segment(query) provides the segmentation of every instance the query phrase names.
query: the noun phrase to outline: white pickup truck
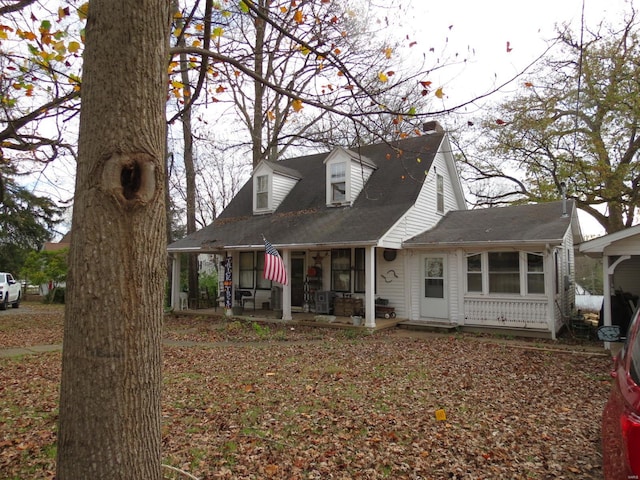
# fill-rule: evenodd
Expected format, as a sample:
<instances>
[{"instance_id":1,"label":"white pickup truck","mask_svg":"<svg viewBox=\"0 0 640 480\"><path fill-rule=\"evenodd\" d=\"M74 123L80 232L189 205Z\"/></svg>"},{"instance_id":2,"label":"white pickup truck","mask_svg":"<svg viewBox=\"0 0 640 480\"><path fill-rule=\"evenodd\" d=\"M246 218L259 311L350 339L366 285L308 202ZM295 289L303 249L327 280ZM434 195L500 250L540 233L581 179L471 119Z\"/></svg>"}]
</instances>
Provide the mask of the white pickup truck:
<instances>
[{"instance_id":1,"label":"white pickup truck","mask_svg":"<svg viewBox=\"0 0 640 480\"><path fill-rule=\"evenodd\" d=\"M21 286L13 277L10 273L4 273L0 272L0 310L6 310L9 304L11 304L13 308L18 308L21 300Z\"/></svg>"}]
</instances>

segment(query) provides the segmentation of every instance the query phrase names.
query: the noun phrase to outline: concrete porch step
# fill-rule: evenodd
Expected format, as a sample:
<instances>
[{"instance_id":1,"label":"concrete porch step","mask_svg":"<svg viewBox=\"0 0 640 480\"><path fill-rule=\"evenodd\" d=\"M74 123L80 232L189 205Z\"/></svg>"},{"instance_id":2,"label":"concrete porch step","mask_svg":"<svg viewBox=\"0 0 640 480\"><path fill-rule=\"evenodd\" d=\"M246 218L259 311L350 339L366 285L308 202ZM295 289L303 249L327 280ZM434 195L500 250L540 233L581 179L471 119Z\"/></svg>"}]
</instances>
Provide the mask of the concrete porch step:
<instances>
[{"instance_id":1,"label":"concrete porch step","mask_svg":"<svg viewBox=\"0 0 640 480\"><path fill-rule=\"evenodd\" d=\"M458 326L447 323L439 322L419 321L415 321L405 320L397 324L397 327L411 330L424 331L446 333L452 333L456 331L457 327Z\"/></svg>"}]
</instances>

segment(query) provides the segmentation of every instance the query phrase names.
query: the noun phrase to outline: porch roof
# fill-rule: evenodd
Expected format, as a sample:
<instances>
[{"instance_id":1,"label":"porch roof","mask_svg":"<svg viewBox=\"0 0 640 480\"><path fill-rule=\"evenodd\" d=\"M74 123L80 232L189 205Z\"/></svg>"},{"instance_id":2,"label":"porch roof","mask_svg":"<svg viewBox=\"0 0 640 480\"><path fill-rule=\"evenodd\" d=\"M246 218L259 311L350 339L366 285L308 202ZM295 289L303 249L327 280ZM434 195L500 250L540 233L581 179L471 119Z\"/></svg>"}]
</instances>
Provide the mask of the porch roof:
<instances>
[{"instance_id":1,"label":"porch roof","mask_svg":"<svg viewBox=\"0 0 640 480\"><path fill-rule=\"evenodd\" d=\"M376 245L384 235L415 202L424 182L425 174L430 168L444 137L444 133L432 133L395 142L364 146L356 150L377 166L352 206L332 207L326 205L326 180L324 160L331 152L278 161L279 165L299 174L300 179L282 202L276 211L270 214L253 215L253 182L248 181L216 220L210 225L168 246L169 252L201 252L263 247L262 235L276 247L304 248L337 245Z\"/></svg>"},{"instance_id":2,"label":"porch roof","mask_svg":"<svg viewBox=\"0 0 640 480\"><path fill-rule=\"evenodd\" d=\"M511 244L560 244L570 227L577 242L581 239L574 202L569 199L566 203L566 215L563 215L563 201L469 210L450 211L431 229L404 242L405 246L411 247L481 245L485 246Z\"/></svg>"}]
</instances>

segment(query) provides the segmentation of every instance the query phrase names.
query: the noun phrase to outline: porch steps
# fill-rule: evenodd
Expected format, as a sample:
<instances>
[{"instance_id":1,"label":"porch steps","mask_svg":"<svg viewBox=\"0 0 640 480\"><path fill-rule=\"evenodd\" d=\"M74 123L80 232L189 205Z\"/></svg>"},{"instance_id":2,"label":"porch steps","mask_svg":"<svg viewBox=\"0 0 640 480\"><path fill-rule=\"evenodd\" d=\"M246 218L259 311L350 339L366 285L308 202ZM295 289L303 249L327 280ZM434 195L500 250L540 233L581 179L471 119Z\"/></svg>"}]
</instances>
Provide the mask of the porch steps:
<instances>
[{"instance_id":1,"label":"porch steps","mask_svg":"<svg viewBox=\"0 0 640 480\"><path fill-rule=\"evenodd\" d=\"M398 329L399 328L420 331L436 332L441 333L453 333L457 330L457 326L446 323L438 322L419 321L415 321L405 320L397 324Z\"/></svg>"}]
</instances>

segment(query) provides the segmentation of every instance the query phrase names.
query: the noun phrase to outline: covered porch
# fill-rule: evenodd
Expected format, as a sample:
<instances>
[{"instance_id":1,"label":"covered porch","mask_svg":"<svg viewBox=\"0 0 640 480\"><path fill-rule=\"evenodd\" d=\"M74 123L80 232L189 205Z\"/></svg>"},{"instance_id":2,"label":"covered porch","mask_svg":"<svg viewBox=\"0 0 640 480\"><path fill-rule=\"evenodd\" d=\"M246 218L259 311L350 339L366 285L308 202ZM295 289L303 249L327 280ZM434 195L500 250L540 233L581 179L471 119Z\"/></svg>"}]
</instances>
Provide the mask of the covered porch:
<instances>
[{"instance_id":1,"label":"covered porch","mask_svg":"<svg viewBox=\"0 0 640 480\"><path fill-rule=\"evenodd\" d=\"M309 248L276 245L288 275L288 285L283 285L264 278L264 262L265 252L263 244L242 247L208 248L170 248L172 263L171 308L175 311L195 310L193 302L184 302L184 294L180 289L181 254L215 254L220 259L218 272L219 290L211 309L212 313L230 316L245 316L286 321L354 326L354 321L369 329L376 329L379 321L395 319L384 317L376 303L376 285L375 278L377 249L375 245L358 246L348 245L315 245ZM206 312L202 309L197 309L200 315Z\"/></svg>"}]
</instances>

